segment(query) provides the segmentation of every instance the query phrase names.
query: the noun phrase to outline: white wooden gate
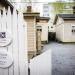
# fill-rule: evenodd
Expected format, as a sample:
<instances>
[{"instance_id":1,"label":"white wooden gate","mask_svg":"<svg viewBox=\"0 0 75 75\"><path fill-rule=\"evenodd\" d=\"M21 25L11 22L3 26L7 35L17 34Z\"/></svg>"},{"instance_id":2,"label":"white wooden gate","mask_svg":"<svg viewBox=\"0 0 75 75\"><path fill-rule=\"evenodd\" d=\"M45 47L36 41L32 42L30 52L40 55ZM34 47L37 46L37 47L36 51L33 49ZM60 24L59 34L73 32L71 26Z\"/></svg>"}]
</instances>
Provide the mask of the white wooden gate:
<instances>
[{"instance_id":1,"label":"white wooden gate","mask_svg":"<svg viewBox=\"0 0 75 75\"><path fill-rule=\"evenodd\" d=\"M7 51L11 54L13 58L13 62L12 66L11 66L8 68L2 69L4 68L0 68L0 75L28 75L28 66L27 51L27 32L26 28L27 30L26 26L26 22L23 21L23 14L19 12L17 13L16 9L13 9L13 14L11 14L10 7L8 7L7 14L6 13L5 7L3 10L3 14L2 15L0 10L0 30L4 30L9 32L11 34L12 38L12 43L9 45L5 47L0 47L0 50Z\"/></svg>"}]
</instances>

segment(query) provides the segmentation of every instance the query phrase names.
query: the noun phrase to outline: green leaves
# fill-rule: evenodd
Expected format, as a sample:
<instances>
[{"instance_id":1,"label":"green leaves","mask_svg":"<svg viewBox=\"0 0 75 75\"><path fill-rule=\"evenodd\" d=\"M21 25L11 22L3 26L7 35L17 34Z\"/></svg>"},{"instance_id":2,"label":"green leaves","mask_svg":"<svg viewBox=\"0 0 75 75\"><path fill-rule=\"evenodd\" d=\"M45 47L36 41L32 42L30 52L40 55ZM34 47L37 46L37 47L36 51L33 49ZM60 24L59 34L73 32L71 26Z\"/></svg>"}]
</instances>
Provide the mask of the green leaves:
<instances>
[{"instance_id":1,"label":"green leaves","mask_svg":"<svg viewBox=\"0 0 75 75\"><path fill-rule=\"evenodd\" d=\"M57 14L64 13L72 13L73 11L72 12L72 7L75 6L75 2L69 3L71 2L65 2L67 3L63 2L56 2L51 4L54 10L53 13Z\"/></svg>"},{"instance_id":2,"label":"green leaves","mask_svg":"<svg viewBox=\"0 0 75 75\"><path fill-rule=\"evenodd\" d=\"M54 12L57 14L62 13L64 8L65 8L65 3L57 2L55 3L52 4L52 5L54 9Z\"/></svg>"}]
</instances>

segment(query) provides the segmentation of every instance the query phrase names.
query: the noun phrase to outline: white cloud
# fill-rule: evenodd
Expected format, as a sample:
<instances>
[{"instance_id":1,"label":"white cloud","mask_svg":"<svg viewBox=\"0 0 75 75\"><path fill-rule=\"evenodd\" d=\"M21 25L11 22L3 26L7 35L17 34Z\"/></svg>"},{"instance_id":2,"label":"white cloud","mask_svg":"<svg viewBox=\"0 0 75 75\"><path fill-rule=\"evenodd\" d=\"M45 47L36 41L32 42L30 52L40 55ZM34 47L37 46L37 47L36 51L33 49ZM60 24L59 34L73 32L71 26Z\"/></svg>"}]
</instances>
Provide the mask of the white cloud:
<instances>
[{"instance_id":1,"label":"white cloud","mask_svg":"<svg viewBox=\"0 0 75 75\"><path fill-rule=\"evenodd\" d=\"M57 0L37 0L40 2L55 2Z\"/></svg>"},{"instance_id":2,"label":"white cloud","mask_svg":"<svg viewBox=\"0 0 75 75\"><path fill-rule=\"evenodd\" d=\"M19 0L15 0L15 2L19 2Z\"/></svg>"}]
</instances>

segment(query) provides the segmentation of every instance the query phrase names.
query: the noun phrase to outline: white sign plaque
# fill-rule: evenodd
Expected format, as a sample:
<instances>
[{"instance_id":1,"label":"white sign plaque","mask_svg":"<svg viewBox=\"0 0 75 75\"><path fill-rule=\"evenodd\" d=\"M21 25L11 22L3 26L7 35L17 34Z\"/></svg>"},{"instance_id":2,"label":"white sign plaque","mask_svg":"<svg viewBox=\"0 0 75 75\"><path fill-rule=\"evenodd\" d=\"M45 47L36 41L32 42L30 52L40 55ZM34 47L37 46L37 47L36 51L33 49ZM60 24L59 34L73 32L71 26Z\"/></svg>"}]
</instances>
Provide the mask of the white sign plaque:
<instances>
[{"instance_id":1,"label":"white sign plaque","mask_svg":"<svg viewBox=\"0 0 75 75\"><path fill-rule=\"evenodd\" d=\"M6 68L10 67L13 63L13 58L12 57L8 52L4 51L0 51L0 68Z\"/></svg>"},{"instance_id":2,"label":"white sign plaque","mask_svg":"<svg viewBox=\"0 0 75 75\"><path fill-rule=\"evenodd\" d=\"M12 39L9 33L5 31L0 31L0 46L6 46L10 44L11 43Z\"/></svg>"}]
</instances>

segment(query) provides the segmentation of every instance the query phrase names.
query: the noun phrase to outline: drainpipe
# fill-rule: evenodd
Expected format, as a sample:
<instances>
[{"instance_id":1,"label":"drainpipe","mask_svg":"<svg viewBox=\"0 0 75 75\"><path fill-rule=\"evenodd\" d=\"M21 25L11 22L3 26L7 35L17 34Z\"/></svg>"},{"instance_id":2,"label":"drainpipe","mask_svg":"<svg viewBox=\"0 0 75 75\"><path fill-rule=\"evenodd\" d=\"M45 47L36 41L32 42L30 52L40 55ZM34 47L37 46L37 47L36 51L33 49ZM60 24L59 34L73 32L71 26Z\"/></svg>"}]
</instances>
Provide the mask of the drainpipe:
<instances>
[{"instance_id":1,"label":"drainpipe","mask_svg":"<svg viewBox=\"0 0 75 75\"><path fill-rule=\"evenodd\" d=\"M73 6L73 14L75 14L75 6Z\"/></svg>"}]
</instances>

